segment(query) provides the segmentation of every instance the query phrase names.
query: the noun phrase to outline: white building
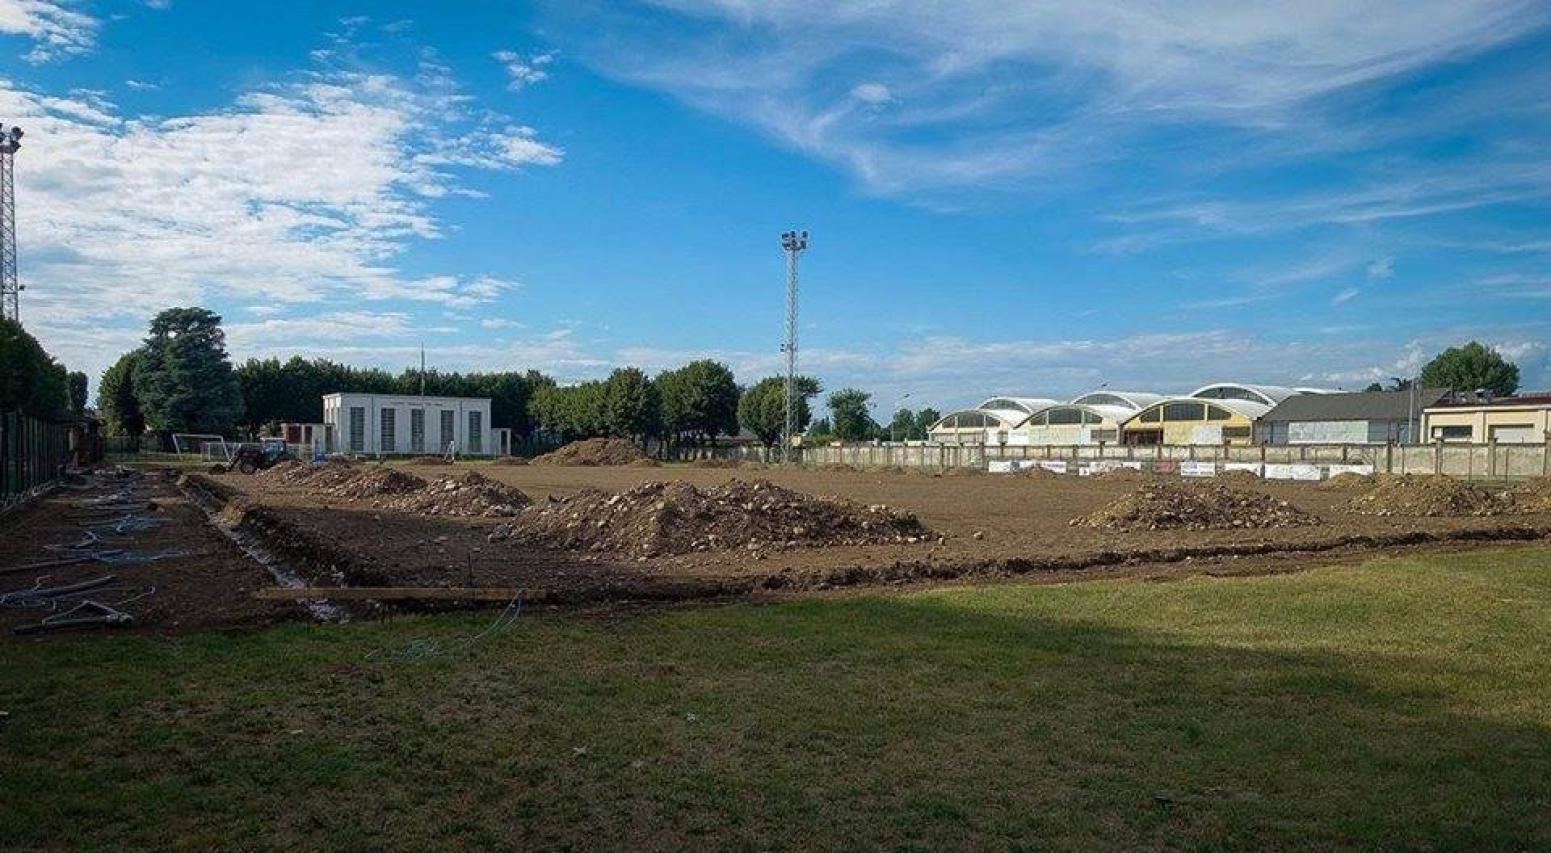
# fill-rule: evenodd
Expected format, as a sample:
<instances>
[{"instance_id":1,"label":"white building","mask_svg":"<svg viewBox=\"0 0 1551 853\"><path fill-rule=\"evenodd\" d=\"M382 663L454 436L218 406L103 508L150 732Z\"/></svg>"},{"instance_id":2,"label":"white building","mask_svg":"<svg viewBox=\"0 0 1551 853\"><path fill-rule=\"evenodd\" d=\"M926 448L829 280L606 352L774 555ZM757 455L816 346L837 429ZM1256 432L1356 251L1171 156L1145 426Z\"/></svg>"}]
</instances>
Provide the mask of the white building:
<instances>
[{"instance_id":1,"label":"white building","mask_svg":"<svg viewBox=\"0 0 1551 853\"><path fill-rule=\"evenodd\" d=\"M369 455L444 455L450 450L459 455L486 456L508 453L510 446L510 431L491 429L491 401L487 398L433 397L360 393L336 393L323 396L324 418L330 452Z\"/></svg>"}]
</instances>

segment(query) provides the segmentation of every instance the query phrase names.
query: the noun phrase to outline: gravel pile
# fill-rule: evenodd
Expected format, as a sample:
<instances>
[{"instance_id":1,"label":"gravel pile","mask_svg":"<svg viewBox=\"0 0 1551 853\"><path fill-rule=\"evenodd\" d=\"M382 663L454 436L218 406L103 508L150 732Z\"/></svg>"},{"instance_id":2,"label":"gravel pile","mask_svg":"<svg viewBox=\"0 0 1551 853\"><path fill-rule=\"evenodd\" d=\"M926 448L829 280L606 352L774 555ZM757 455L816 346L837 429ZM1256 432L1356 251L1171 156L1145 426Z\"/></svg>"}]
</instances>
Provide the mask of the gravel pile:
<instances>
[{"instance_id":1,"label":"gravel pile","mask_svg":"<svg viewBox=\"0 0 1551 853\"><path fill-rule=\"evenodd\" d=\"M1446 517L1495 515L1512 510L1512 505L1486 489L1450 477L1437 475L1401 475L1380 478L1366 491L1352 498L1347 504L1347 509L1360 514L1382 516L1433 516Z\"/></svg>"},{"instance_id":2,"label":"gravel pile","mask_svg":"<svg viewBox=\"0 0 1551 853\"><path fill-rule=\"evenodd\" d=\"M1520 511L1530 513L1551 513L1551 477L1539 477L1521 483L1512 493L1515 505Z\"/></svg>"},{"instance_id":3,"label":"gravel pile","mask_svg":"<svg viewBox=\"0 0 1551 853\"><path fill-rule=\"evenodd\" d=\"M1320 519L1283 501L1262 493L1240 491L1215 482L1187 483L1170 483L1160 482L1143 486L1093 513L1071 520L1070 525L1122 531L1137 531L1183 529L1194 530L1248 528L1260 529L1309 526L1320 524Z\"/></svg>"},{"instance_id":4,"label":"gravel pile","mask_svg":"<svg viewBox=\"0 0 1551 853\"><path fill-rule=\"evenodd\" d=\"M1364 475L1346 472L1335 475L1317 484L1316 488L1323 491L1329 491L1352 492L1361 491L1370 487L1384 479L1388 479L1390 475L1382 474Z\"/></svg>"},{"instance_id":5,"label":"gravel pile","mask_svg":"<svg viewBox=\"0 0 1551 853\"><path fill-rule=\"evenodd\" d=\"M262 473L263 476L275 479L287 485L303 485L315 488L329 488L340 485L354 478L363 467L355 463L340 459L332 459L322 463L308 463L295 460L284 460Z\"/></svg>"},{"instance_id":6,"label":"gravel pile","mask_svg":"<svg viewBox=\"0 0 1551 853\"><path fill-rule=\"evenodd\" d=\"M401 495L424 489L428 482L420 477L397 469L384 466L363 466L341 481L316 490L321 494L353 501ZM317 487L318 483L315 478L308 486Z\"/></svg>"},{"instance_id":7,"label":"gravel pile","mask_svg":"<svg viewBox=\"0 0 1551 853\"><path fill-rule=\"evenodd\" d=\"M736 549L743 549L760 556L764 551L833 545L857 545L922 542L930 533L914 516L879 505L865 506L836 498L810 496L785 489L766 481L734 481L702 490L684 482L650 482L617 494L588 490L566 499L528 508L508 529L498 528L491 538L507 538L567 550L615 553L643 557Z\"/></svg>"},{"instance_id":8,"label":"gravel pile","mask_svg":"<svg viewBox=\"0 0 1551 853\"><path fill-rule=\"evenodd\" d=\"M623 466L644 457L639 447L630 441L616 438L595 438L568 444L552 452L535 458L532 463L538 465L577 466Z\"/></svg>"},{"instance_id":9,"label":"gravel pile","mask_svg":"<svg viewBox=\"0 0 1551 853\"><path fill-rule=\"evenodd\" d=\"M476 472L470 471L460 475L443 477L380 504L382 508L432 515L472 517L513 517L532 502L522 491L490 479Z\"/></svg>"}]
</instances>

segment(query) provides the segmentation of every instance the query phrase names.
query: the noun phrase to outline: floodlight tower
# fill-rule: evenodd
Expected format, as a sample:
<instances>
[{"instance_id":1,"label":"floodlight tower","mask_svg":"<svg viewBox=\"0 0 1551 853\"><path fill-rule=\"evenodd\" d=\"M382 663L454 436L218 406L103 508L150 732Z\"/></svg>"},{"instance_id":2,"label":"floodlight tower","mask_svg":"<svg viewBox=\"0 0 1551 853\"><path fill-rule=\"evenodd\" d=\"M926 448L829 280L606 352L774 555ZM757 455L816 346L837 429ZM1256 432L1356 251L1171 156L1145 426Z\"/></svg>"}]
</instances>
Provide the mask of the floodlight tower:
<instances>
[{"instance_id":1,"label":"floodlight tower","mask_svg":"<svg viewBox=\"0 0 1551 853\"><path fill-rule=\"evenodd\" d=\"M23 131L14 125L8 128L0 123L0 317L9 318L19 323L19 295L22 288L18 277L15 227L14 156L19 149Z\"/></svg>"},{"instance_id":2,"label":"floodlight tower","mask_svg":"<svg viewBox=\"0 0 1551 853\"><path fill-rule=\"evenodd\" d=\"M798 254L808 247L808 231L785 231L781 236L781 245L786 255L787 281L786 339L783 348L786 358L785 399L785 419L783 433L782 462L791 462L793 438L797 431L798 394L797 390L798 318Z\"/></svg>"}]
</instances>

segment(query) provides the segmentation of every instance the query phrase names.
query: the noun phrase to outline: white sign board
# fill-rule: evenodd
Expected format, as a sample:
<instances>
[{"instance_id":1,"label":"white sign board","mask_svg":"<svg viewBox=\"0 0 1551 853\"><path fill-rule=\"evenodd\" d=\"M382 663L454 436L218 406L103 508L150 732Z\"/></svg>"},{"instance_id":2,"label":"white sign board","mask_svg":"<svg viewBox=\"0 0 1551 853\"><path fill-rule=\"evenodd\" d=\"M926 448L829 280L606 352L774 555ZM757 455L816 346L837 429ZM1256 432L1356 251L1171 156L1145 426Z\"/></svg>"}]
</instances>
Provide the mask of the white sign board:
<instances>
[{"instance_id":1,"label":"white sign board","mask_svg":"<svg viewBox=\"0 0 1551 853\"><path fill-rule=\"evenodd\" d=\"M1327 467L1327 476L1334 477L1340 474L1353 474L1367 476L1374 474L1374 466L1367 464L1361 464L1357 465L1349 464L1332 464Z\"/></svg>"},{"instance_id":2,"label":"white sign board","mask_svg":"<svg viewBox=\"0 0 1551 853\"><path fill-rule=\"evenodd\" d=\"M1258 476L1263 476L1262 463L1250 463L1228 462L1224 464L1224 471L1247 471Z\"/></svg>"},{"instance_id":3,"label":"white sign board","mask_svg":"<svg viewBox=\"0 0 1551 853\"><path fill-rule=\"evenodd\" d=\"M1268 479L1287 480L1316 481L1321 479L1320 466L1302 463L1286 464L1267 463L1264 467L1264 477Z\"/></svg>"},{"instance_id":4,"label":"white sign board","mask_svg":"<svg viewBox=\"0 0 1551 853\"><path fill-rule=\"evenodd\" d=\"M1215 463L1208 461L1184 460L1180 462L1179 470L1181 475L1187 477L1215 477L1217 472Z\"/></svg>"},{"instance_id":5,"label":"white sign board","mask_svg":"<svg viewBox=\"0 0 1551 853\"><path fill-rule=\"evenodd\" d=\"M1016 460L988 460L987 465L987 469L989 473L1013 473L1020 470Z\"/></svg>"},{"instance_id":6,"label":"white sign board","mask_svg":"<svg viewBox=\"0 0 1551 853\"><path fill-rule=\"evenodd\" d=\"M1079 466L1078 474L1082 477L1117 470L1142 470L1142 463L1138 461L1114 460L1099 460Z\"/></svg>"},{"instance_id":7,"label":"white sign board","mask_svg":"<svg viewBox=\"0 0 1551 853\"><path fill-rule=\"evenodd\" d=\"M1066 460L1039 460L1038 466L1050 472L1064 474L1068 472L1068 464Z\"/></svg>"}]
</instances>

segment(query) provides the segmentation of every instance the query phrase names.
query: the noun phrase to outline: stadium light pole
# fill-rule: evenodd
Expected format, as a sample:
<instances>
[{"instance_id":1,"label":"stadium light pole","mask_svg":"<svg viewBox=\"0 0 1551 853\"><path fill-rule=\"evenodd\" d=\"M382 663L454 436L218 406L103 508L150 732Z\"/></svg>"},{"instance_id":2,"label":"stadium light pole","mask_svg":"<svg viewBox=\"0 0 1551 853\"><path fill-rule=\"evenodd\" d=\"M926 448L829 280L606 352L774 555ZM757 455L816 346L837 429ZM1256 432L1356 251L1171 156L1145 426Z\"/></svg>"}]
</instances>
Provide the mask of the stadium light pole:
<instances>
[{"instance_id":1,"label":"stadium light pole","mask_svg":"<svg viewBox=\"0 0 1551 853\"><path fill-rule=\"evenodd\" d=\"M0 123L0 316L20 323L19 308L19 295L22 288L18 278L15 222L14 156L20 147L20 142L24 134L21 128L13 125L8 128Z\"/></svg>"},{"instance_id":2,"label":"stadium light pole","mask_svg":"<svg viewBox=\"0 0 1551 853\"><path fill-rule=\"evenodd\" d=\"M798 256L808 245L808 231L784 231L781 236L781 245L786 257L787 280L786 335L783 350L786 356L785 399L782 457L782 463L791 462L793 440L796 433L797 408L798 330Z\"/></svg>"}]
</instances>

